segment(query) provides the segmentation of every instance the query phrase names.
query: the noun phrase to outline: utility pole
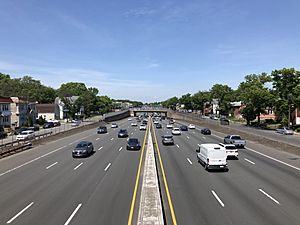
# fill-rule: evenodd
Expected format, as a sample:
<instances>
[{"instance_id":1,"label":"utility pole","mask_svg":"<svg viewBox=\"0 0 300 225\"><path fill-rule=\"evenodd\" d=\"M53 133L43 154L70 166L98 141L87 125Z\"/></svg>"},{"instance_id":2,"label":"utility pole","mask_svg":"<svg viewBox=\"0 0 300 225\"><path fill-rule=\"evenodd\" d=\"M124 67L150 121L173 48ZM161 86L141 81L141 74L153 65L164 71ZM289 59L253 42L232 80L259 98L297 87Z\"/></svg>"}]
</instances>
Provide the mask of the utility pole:
<instances>
[{"instance_id":1,"label":"utility pole","mask_svg":"<svg viewBox=\"0 0 300 225\"><path fill-rule=\"evenodd\" d=\"M291 115L291 108L292 96L290 95L288 95L288 126L290 129Z\"/></svg>"}]
</instances>

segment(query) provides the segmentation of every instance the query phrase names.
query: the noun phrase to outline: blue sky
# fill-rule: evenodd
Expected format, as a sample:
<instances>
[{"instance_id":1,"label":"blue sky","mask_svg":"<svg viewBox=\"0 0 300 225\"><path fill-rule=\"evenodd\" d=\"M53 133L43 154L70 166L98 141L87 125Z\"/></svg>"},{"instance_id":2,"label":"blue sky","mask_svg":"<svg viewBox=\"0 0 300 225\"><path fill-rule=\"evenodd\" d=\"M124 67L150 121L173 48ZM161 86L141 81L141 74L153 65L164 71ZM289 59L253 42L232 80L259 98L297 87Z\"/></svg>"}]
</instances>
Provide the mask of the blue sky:
<instances>
[{"instance_id":1,"label":"blue sky","mask_svg":"<svg viewBox=\"0 0 300 225\"><path fill-rule=\"evenodd\" d=\"M254 0L250 1L232 0L114 0L77 0L0 0L0 72L9 74L13 77L29 75L46 85L58 88L62 82L84 82L88 86L98 87L101 95L107 95L113 98L138 100L146 102L160 101L175 96L180 96L187 93L194 93L200 90L208 90L215 84L226 84L235 89L247 74L265 72L269 73L274 69L289 67L300 69L300 1L296 0L277 1L271 0Z\"/></svg>"}]
</instances>

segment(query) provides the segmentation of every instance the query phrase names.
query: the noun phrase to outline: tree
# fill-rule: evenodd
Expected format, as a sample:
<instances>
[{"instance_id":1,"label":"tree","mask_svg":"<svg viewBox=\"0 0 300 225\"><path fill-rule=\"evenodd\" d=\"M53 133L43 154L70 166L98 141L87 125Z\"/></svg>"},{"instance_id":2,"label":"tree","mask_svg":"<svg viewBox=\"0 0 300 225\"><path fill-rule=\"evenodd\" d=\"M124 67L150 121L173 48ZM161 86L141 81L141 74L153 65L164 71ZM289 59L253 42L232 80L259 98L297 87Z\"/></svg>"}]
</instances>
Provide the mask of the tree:
<instances>
[{"instance_id":1,"label":"tree","mask_svg":"<svg viewBox=\"0 0 300 225\"><path fill-rule=\"evenodd\" d=\"M234 91L229 86L220 84L214 84L210 91L211 95L211 99L217 99L219 107L219 110L220 114L228 114L230 109L231 109L230 102L234 101Z\"/></svg>"},{"instance_id":2,"label":"tree","mask_svg":"<svg viewBox=\"0 0 300 225\"><path fill-rule=\"evenodd\" d=\"M183 95L178 99L179 103L184 105L184 108L188 110L193 109L192 102L191 94L189 93L184 95Z\"/></svg>"},{"instance_id":3,"label":"tree","mask_svg":"<svg viewBox=\"0 0 300 225\"><path fill-rule=\"evenodd\" d=\"M247 121L247 123L250 118L256 119L251 116L248 116L253 112L258 118L258 123L260 123L260 115L261 113L265 113L265 109L269 106L269 107L272 106L273 99L273 95L272 95L270 90L266 87L265 88L265 84L271 81L271 77L265 73L263 73L259 75L254 74L248 75L245 77L245 81L241 83L240 84L237 91L241 100L247 106L244 110L244 114Z\"/></svg>"},{"instance_id":4,"label":"tree","mask_svg":"<svg viewBox=\"0 0 300 225\"><path fill-rule=\"evenodd\" d=\"M72 82L67 82L69 83L62 84L58 90L57 91L58 96L62 98L63 97L79 96L85 92L87 91L87 89L84 83ZM96 90L92 90L92 92L97 90L95 89Z\"/></svg>"},{"instance_id":5,"label":"tree","mask_svg":"<svg viewBox=\"0 0 300 225\"><path fill-rule=\"evenodd\" d=\"M192 96L192 101L193 107L194 109L201 110L203 115L204 113L204 107L206 102L211 101L211 96L210 92L206 91L200 91L196 93Z\"/></svg>"},{"instance_id":6,"label":"tree","mask_svg":"<svg viewBox=\"0 0 300 225\"><path fill-rule=\"evenodd\" d=\"M163 102L162 101L162 106L166 108L169 108L173 110L176 110L176 106L179 102L178 98L177 97L173 97L169 99Z\"/></svg>"}]
</instances>

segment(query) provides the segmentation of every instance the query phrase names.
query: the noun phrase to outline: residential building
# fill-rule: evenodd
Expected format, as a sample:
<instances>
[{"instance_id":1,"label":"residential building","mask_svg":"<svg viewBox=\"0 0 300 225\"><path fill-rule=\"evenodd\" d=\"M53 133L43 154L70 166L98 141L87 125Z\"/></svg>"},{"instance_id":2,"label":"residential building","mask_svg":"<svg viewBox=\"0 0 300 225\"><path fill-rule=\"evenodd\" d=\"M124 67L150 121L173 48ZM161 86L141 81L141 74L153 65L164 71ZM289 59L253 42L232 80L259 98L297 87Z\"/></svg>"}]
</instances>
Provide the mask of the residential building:
<instances>
[{"instance_id":1,"label":"residential building","mask_svg":"<svg viewBox=\"0 0 300 225\"><path fill-rule=\"evenodd\" d=\"M4 97L0 96L0 127L9 128L11 127L11 105L12 101L11 98L7 97Z\"/></svg>"},{"instance_id":2,"label":"residential building","mask_svg":"<svg viewBox=\"0 0 300 225\"><path fill-rule=\"evenodd\" d=\"M60 97L56 97L55 100L54 105L55 103L55 119L62 120L62 119L66 119L68 117L67 113L68 115L69 110L65 104ZM72 106L75 102L79 97L80 96L72 96L70 97L65 97L66 101L68 101Z\"/></svg>"},{"instance_id":3,"label":"residential building","mask_svg":"<svg viewBox=\"0 0 300 225\"><path fill-rule=\"evenodd\" d=\"M38 119L41 115L46 121L54 120L56 119L55 110L56 105L54 104L39 104L37 105Z\"/></svg>"},{"instance_id":4,"label":"residential building","mask_svg":"<svg viewBox=\"0 0 300 225\"><path fill-rule=\"evenodd\" d=\"M12 113L11 120L11 126L14 127L22 127L27 122L28 114L28 103L24 98L18 97L11 97L12 102L11 105L11 115Z\"/></svg>"}]
</instances>

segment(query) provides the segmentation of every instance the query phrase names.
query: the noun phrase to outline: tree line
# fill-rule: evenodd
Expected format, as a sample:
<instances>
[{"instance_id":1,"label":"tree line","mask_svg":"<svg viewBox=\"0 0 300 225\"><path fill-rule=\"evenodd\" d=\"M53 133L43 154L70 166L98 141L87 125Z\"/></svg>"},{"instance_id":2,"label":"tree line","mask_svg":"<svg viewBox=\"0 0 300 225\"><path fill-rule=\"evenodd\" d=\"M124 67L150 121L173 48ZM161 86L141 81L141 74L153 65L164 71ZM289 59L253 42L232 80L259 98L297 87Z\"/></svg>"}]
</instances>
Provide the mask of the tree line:
<instances>
[{"instance_id":1,"label":"tree line","mask_svg":"<svg viewBox=\"0 0 300 225\"><path fill-rule=\"evenodd\" d=\"M108 112L112 110L115 106L115 100L110 98L107 96L99 96L99 90L94 87L86 87L85 83L73 82L69 82L63 84L57 89L43 85L39 80L36 80L29 76L25 76L21 78L12 78L7 74L0 73L0 96L15 97L23 97L27 101L35 102L36 101L40 104L48 103L53 104L56 97L60 97L64 103L70 117L75 118L77 113L81 111L85 117L89 117L93 114L103 114ZM143 103L135 101L129 101L136 107L141 106ZM80 96L74 103L70 99L71 96Z\"/></svg>"},{"instance_id":2,"label":"tree line","mask_svg":"<svg viewBox=\"0 0 300 225\"><path fill-rule=\"evenodd\" d=\"M279 70L273 70L270 75L266 73L246 75L244 79L235 90L227 85L221 84L214 84L209 91L199 91L193 95L189 93L185 94L180 97L173 97L161 102L162 106L175 110L178 105L184 105L184 108L188 110L201 110L203 114L205 108L215 99L218 103L219 107L218 110L221 115L227 115L233 112L230 102L241 101L244 106L241 111L242 117L249 123L257 118L260 124L260 115L265 113L268 110L272 110L277 117L277 121L284 125L288 124L289 111L291 112L300 106L300 71L298 71L293 68L284 68Z\"/></svg>"}]
</instances>

